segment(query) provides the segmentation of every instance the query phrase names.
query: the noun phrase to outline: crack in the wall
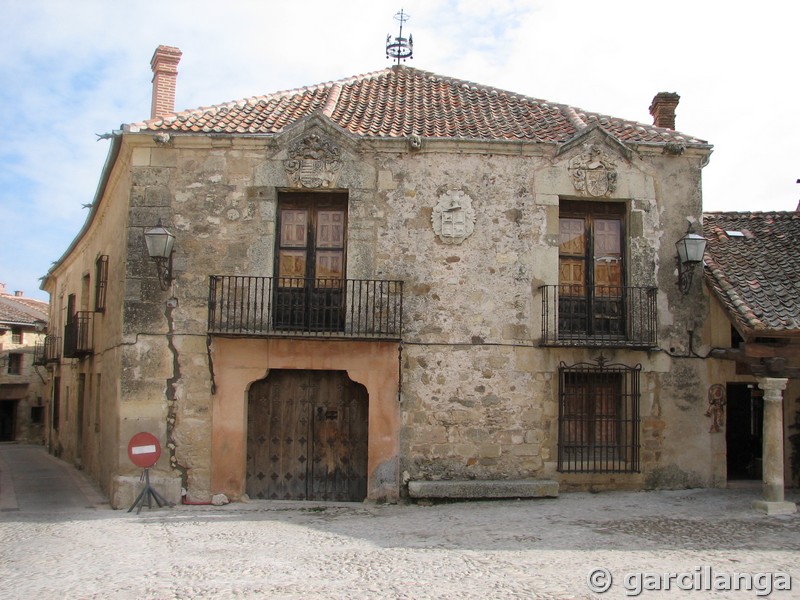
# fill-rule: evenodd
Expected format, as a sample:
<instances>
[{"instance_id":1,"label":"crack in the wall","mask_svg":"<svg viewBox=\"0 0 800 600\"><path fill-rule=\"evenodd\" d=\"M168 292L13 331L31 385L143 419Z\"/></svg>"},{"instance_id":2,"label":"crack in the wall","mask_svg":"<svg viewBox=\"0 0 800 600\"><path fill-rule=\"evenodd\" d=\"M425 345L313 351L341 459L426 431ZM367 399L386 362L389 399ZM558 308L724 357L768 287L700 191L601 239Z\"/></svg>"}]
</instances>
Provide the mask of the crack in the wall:
<instances>
[{"instance_id":1,"label":"crack in the wall","mask_svg":"<svg viewBox=\"0 0 800 600\"><path fill-rule=\"evenodd\" d=\"M168 378L166 382L166 390L168 410L166 428L167 447L170 455L170 464L172 468L180 473L182 489L188 489L188 467L180 464L177 457L177 445L173 436L177 417L177 401L175 388L181 377L179 354L174 342L174 325L173 312L175 307L169 302L164 313L168 324L167 342L173 361L172 377Z\"/></svg>"},{"instance_id":2,"label":"crack in the wall","mask_svg":"<svg viewBox=\"0 0 800 600\"><path fill-rule=\"evenodd\" d=\"M207 335L206 340L208 363L209 372L210 376L211 384L210 390L212 395L216 395L216 385L214 367L211 347L212 343L212 339L211 335Z\"/></svg>"}]
</instances>

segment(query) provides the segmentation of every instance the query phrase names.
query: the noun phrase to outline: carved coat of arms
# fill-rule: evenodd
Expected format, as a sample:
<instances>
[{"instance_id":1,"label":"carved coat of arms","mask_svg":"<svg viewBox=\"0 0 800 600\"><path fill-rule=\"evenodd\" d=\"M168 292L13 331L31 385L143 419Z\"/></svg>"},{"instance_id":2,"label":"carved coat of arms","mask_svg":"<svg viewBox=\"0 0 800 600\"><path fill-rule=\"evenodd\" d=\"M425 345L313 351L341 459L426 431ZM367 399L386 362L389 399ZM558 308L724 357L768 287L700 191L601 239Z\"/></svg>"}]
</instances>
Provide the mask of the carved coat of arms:
<instances>
[{"instance_id":1,"label":"carved coat of arms","mask_svg":"<svg viewBox=\"0 0 800 600\"><path fill-rule=\"evenodd\" d=\"M328 141L322 139L315 133L304 138L289 149L289 158L283 162L291 184L296 187L317 188L334 188L341 168L340 150Z\"/></svg>"},{"instance_id":2,"label":"carved coat of arms","mask_svg":"<svg viewBox=\"0 0 800 600\"><path fill-rule=\"evenodd\" d=\"M434 231L445 244L460 244L473 233L476 216L475 211L472 207L472 200L463 190L448 190L440 199L433 211L431 218Z\"/></svg>"},{"instance_id":3,"label":"carved coat of arms","mask_svg":"<svg viewBox=\"0 0 800 600\"><path fill-rule=\"evenodd\" d=\"M573 158L569 163L569 167L575 189L595 197L605 196L613 192L616 188L617 175L615 162L598 146L592 144L585 152Z\"/></svg>"}]
</instances>

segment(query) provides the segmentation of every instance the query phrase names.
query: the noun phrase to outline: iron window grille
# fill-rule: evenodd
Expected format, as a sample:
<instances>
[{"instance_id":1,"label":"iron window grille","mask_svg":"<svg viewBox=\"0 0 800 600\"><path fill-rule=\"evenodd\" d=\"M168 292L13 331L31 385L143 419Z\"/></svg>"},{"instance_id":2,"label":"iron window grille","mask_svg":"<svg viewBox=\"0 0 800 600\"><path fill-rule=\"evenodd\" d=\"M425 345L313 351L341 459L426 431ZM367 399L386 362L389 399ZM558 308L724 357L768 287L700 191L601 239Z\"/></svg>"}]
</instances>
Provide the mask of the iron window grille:
<instances>
[{"instance_id":1,"label":"iron window grille","mask_svg":"<svg viewBox=\"0 0 800 600\"><path fill-rule=\"evenodd\" d=\"M108 279L108 255L100 255L97 259L96 263L95 282L95 312L105 312L106 306L106 295Z\"/></svg>"},{"instance_id":2,"label":"iron window grille","mask_svg":"<svg viewBox=\"0 0 800 600\"><path fill-rule=\"evenodd\" d=\"M10 375L22 375L23 353L9 353L8 358L7 373Z\"/></svg>"},{"instance_id":3,"label":"iron window grille","mask_svg":"<svg viewBox=\"0 0 800 600\"><path fill-rule=\"evenodd\" d=\"M566 473L639 473L639 422L640 379L641 365L631 367L621 364L607 364L601 355L596 364L580 363L569 366L562 362L559 367L559 414L558 471Z\"/></svg>"}]
</instances>

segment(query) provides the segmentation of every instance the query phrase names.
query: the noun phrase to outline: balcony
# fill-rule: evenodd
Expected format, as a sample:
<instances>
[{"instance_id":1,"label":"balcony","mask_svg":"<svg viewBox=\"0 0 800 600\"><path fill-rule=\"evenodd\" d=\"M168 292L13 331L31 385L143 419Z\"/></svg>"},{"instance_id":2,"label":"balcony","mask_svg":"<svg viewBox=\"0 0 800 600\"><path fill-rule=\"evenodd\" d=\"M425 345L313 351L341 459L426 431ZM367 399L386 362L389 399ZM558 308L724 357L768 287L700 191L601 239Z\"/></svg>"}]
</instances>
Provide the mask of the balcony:
<instances>
[{"instance_id":1,"label":"balcony","mask_svg":"<svg viewBox=\"0 0 800 600\"><path fill-rule=\"evenodd\" d=\"M64 332L64 343L63 356L66 358L80 358L93 354L93 319L94 313L89 311L79 311L74 314L65 327Z\"/></svg>"},{"instance_id":2,"label":"balcony","mask_svg":"<svg viewBox=\"0 0 800 600\"><path fill-rule=\"evenodd\" d=\"M390 280L298 278L239 276L210 276L208 330L210 334L249 336L365 339L376 340L400 340L402 331L402 302L403 282Z\"/></svg>"},{"instance_id":3,"label":"balcony","mask_svg":"<svg viewBox=\"0 0 800 600\"><path fill-rule=\"evenodd\" d=\"M59 361L61 352L61 337L48 335L45 339L36 343L34 350L34 360L33 364L41 366Z\"/></svg>"},{"instance_id":4,"label":"balcony","mask_svg":"<svg viewBox=\"0 0 800 600\"><path fill-rule=\"evenodd\" d=\"M580 285L546 285L539 288L542 295L542 329L541 346L607 347L647 349L657 347L657 311L656 304L657 288L650 287L584 286Z\"/></svg>"}]
</instances>

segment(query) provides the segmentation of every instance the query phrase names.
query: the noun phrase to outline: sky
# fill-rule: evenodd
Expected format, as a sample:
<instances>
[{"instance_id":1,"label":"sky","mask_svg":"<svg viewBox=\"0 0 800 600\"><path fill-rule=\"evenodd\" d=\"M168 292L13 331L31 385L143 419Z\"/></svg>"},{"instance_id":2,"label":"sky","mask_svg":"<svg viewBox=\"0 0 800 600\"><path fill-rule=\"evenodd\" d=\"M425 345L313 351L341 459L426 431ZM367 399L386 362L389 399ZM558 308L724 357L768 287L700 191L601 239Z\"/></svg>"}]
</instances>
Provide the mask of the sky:
<instances>
[{"instance_id":1,"label":"sky","mask_svg":"<svg viewBox=\"0 0 800 600\"><path fill-rule=\"evenodd\" d=\"M676 92L682 97L676 112L676 129L714 144L714 151L702 174L704 211L794 211L800 198L800 134L797 32L800 21L800 2L765 0L758 2L601 0L295 0L289 3L272 0L0 0L0 224L0 280L9 292L18 291L47 301L39 280L67 249L86 219L110 145L96 136L150 117L151 75L150 60L158 44L181 48L175 110L190 109L330 81L386 68L393 63L385 57L386 35L397 36L399 9L410 15L403 32L414 37L414 57L405 64L428 71L616 117L652 124L649 106L656 92Z\"/></svg>"}]
</instances>

